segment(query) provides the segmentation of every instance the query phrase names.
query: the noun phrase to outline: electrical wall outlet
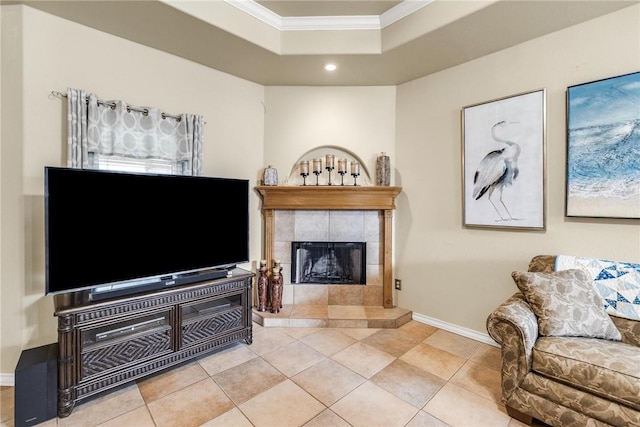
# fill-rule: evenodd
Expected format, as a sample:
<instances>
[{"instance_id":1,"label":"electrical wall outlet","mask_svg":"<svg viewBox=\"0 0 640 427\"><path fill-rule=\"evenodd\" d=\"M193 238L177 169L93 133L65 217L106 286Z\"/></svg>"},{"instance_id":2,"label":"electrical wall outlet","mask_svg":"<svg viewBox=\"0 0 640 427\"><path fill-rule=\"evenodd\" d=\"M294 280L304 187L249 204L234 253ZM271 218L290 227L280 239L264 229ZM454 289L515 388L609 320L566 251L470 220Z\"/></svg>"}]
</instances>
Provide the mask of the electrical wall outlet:
<instances>
[{"instance_id":1,"label":"electrical wall outlet","mask_svg":"<svg viewBox=\"0 0 640 427\"><path fill-rule=\"evenodd\" d=\"M395 279L395 289L397 290L401 290L402 288L402 281L399 279Z\"/></svg>"}]
</instances>

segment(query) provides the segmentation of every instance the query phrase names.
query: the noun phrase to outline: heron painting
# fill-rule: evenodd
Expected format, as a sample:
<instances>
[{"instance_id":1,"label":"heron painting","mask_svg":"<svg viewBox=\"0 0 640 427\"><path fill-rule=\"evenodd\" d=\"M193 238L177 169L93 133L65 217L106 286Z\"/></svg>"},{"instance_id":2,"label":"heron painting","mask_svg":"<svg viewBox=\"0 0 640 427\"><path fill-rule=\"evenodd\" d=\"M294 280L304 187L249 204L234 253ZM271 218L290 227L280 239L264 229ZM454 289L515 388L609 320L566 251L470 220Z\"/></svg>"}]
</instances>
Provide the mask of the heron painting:
<instances>
[{"instance_id":1,"label":"heron painting","mask_svg":"<svg viewBox=\"0 0 640 427\"><path fill-rule=\"evenodd\" d=\"M505 144L506 147L496 150L491 151L483 158L474 175L473 182L474 186L472 195L475 200L480 200L486 193L486 197L494 208L501 220L515 220L504 203L503 198L503 191L505 187L512 185L519 172L517 163L521 150L520 146L515 142L500 138L495 133L496 128L505 126L509 123L505 121L500 121L493 125L491 129L491 136L496 142ZM504 216L491 198L495 189L499 190L500 195L499 201L504 209Z\"/></svg>"},{"instance_id":2,"label":"heron painting","mask_svg":"<svg viewBox=\"0 0 640 427\"><path fill-rule=\"evenodd\" d=\"M464 226L493 227L510 227L529 229L545 229L544 168L545 122L545 90L532 92L465 107L463 111L463 192L464 196L463 221Z\"/></svg>"}]
</instances>

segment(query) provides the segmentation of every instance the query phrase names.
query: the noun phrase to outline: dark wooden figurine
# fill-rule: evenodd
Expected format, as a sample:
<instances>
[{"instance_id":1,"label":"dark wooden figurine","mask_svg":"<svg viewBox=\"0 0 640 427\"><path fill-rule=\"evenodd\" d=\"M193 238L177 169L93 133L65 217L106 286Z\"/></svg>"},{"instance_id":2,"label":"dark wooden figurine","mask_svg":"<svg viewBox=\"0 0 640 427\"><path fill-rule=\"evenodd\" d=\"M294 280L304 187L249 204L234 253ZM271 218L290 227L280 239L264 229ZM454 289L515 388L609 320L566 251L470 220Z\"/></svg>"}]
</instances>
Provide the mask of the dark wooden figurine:
<instances>
[{"instance_id":1,"label":"dark wooden figurine","mask_svg":"<svg viewBox=\"0 0 640 427\"><path fill-rule=\"evenodd\" d=\"M258 302L257 307L258 311L263 312L267 311L268 297L269 280L267 275L267 271L266 260L260 260L259 274L257 284Z\"/></svg>"},{"instance_id":2,"label":"dark wooden figurine","mask_svg":"<svg viewBox=\"0 0 640 427\"><path fill-rule=\"evenodd\" d=\"M282 277L280 274L279 268L275 267L272 270L272 275L270 281L271 307L271 313L278 313L281 307L282 293Z\"/></svg>"},{"instance_id":3,"label":"dark wooden figurine","mask_svg":"<svg viewBox=\"0 0 640 427\"><path fill-rule=\"evenodd\" d=\"M282 273L283 268L281 265L281 264L280 260L275 260L274 263L274 268L276 268L278 269L282 284L284 284L284 281ZM282 289L280 296L280 307L278 308L283 308L282 301L282 294L284 289L282 286L281 290Z\"/></svg>"}]
</instances>

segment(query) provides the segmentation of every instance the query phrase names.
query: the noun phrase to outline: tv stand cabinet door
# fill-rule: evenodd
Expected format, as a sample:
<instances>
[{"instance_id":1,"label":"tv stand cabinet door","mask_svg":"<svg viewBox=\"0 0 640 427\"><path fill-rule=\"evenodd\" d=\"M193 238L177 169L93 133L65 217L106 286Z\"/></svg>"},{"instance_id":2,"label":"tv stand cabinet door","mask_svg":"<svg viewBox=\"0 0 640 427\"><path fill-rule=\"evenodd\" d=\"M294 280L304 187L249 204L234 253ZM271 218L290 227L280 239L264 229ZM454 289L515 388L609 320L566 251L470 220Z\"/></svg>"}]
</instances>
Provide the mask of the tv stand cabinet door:
<instances>
[{"instance_id":1,"label":"tv stand cabinet door","mask_svg":"<svg viewBox=\"0 0 640 427\"><path fill-rule=\"evenodd\" d=\"M129 319L109 322L101 325L89 327L82 327L79 332L82 343L81 357L80 361L81 369L80 382L90 379L133 364L140 364L149 359L167 354L173 351L172 342L171 309L165 309L160 311L138 315Z\"/></svg>"},{"instance_id":2,"label":"tv stand cabinet door","mask_svg":"<svg viewBox=\"0 0 640 427\"><path fill-rule=\"evenodd\" d=\"M242 291L237 293L195 302L191 304L185 304L181 306L182 325L181 332L181 348L199 344L217 338L223 334L227 334L241 330L244 326L244 312Z\"/></svg>"}]
</instances>

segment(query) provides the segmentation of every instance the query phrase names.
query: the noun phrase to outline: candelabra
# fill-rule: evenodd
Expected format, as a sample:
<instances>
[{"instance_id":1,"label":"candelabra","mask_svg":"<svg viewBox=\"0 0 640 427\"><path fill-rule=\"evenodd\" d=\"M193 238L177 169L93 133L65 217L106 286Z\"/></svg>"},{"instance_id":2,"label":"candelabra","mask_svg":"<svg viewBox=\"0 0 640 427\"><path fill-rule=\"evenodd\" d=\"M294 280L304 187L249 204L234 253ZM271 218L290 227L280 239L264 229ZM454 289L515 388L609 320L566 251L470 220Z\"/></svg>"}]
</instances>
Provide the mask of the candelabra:
<instances>
[{"instance_id":1,"label":"candelabra","mask_svg":"<svg viewBox=\"0 0 640 427\"><path fill-rule=\"evenodd\" d=\"M322 159L318 158L313 160L313 172L316 176L316 186L320 185L319 184L319 176L322 172Z\"/></svg>"},{"instance_id":2,"label":"candelabra","mask_svg":"<svg viewBox=\"0 0 640 427\"><path fill-rule=\"evenodd\" d=\"M330 154L326 154L326 165L325 169L327 169L328 173L328 185L332 185L331 180L331 175L332 171L334 168L334 155Z\"/></svg>"},{"instance_id":3,"label":"candelabra","mask_svg":"<svg viewBox=\"0 0 640 427\"><path fill-rule=\"evenodd\" d=\"M357 178L360 174L359 169L359 164L357 161L353 161L351 164L351 176L355 177L354 178L354 186L357 186Z\"/></svg>"},{"instance_id":4,"label":"candelabra","mask_svg":"<svg viewBox=\"0 0 640 427\"><path fill-rule=\"evenodd\" d=\"M303 186L306 186L306 178L309 174L309 161L301 161L300 164L300 174L303 178Z\"/></svg>"},{"instance_id":5,"label":"candelabra","mask_svg":"<svg viewBox=\"0 0 640 427\"><path fill-rule=\"evenodd\" d=\"M340 174L341 178L341 185L344 186L344 175L347 174L347 160L345 159L339 159L338 162L338 173Z\"/></svg>"}]
</instances>

